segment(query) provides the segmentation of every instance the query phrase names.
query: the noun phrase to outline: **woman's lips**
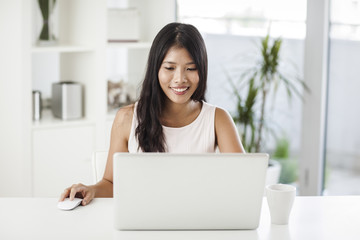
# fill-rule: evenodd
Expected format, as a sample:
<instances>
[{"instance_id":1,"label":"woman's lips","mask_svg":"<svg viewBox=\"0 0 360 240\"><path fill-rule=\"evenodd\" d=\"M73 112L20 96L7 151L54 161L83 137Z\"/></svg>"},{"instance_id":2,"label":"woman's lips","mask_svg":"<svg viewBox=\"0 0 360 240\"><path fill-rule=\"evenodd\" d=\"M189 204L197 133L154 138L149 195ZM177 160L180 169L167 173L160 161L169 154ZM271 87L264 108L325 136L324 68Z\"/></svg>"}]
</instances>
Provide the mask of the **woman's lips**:
<instances>
[{"instance_id":1,"label":"woman's lips","mask_svg":"<svg viewBox=\"0 0 360 240\"><path fill-rule=\"evenodd\" d=\"M178 95L184 95L187 91L189 88L190 87L170 87L175 94Z\"/></svg>"}]
</instances>

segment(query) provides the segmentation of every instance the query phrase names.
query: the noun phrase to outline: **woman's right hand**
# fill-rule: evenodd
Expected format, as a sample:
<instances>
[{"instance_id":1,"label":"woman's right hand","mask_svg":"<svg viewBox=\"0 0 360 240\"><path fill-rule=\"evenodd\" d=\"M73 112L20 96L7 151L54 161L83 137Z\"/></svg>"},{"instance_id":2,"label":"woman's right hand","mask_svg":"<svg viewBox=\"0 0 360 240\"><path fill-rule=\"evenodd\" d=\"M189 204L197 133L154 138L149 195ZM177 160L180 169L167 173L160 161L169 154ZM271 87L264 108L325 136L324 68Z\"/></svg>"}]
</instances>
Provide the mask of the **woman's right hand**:
<instances>
[{"instance_id":1,"label":"woman's right hand","mask_svg":"<svg viewBox=\"0 0 360 240\"><path fill-rule=\"evenodd\" d=\"M84 199L82 201L82 205L84 206L90 203L95 196L95 188L92 186L87 186L80 183L79 184L75 184L70 187L65 189L63 193L61 195L59 201L63 201L68 197L72 200L76 197Z\"/></svg>"}]
</instances>

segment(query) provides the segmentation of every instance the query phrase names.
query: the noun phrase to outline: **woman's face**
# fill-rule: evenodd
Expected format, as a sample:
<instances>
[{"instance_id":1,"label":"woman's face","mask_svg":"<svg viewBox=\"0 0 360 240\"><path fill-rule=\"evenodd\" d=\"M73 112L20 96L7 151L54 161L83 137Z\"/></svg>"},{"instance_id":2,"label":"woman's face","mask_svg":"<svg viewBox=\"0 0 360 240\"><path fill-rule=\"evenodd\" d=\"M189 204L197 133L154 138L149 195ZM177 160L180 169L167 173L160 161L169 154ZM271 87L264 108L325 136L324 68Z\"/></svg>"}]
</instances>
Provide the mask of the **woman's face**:
<instances>
[{"instance_id":1,"label":"woman's face","mask_svg":"<svg viewBox=\"0 0 360 240\"><path fill-rule=\"evenodd\" d=\"M171 47L168 51L163 61L158 73L159 82L161 87L163 91L167 97L171 102L180 104L189 102L191 97L197 88L198 87L199 79L198 71L196 66L188 51L184 48L175 47Z\"/></svg>"}]
</instances>

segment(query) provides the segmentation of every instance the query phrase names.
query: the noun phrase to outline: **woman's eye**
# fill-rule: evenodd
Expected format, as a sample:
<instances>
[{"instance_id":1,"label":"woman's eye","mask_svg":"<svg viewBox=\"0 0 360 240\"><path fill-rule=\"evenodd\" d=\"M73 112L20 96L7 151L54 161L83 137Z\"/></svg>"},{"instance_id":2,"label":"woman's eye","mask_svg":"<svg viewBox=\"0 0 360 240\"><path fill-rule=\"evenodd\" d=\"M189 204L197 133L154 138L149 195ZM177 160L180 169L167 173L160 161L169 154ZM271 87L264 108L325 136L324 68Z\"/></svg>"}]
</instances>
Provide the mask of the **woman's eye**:
<instances>
[{"instance_id":1,"label":"woman's eye","mask_svg":"<svg viewBox=\"0 0 360 240\"><path fill-rule=\"evenodd\" d=\"M196 71L198 69L196 68L187 68L188 71Z\"/></svg>"},{"instance_id":2,"label":"woman's eye","mask_svg":"<svg viewBox=\"0 0 360 240\"><path fill-rule=\"evenodd\" d=\"M174 68L172 67L165 67L166 70L174 70Z\"/></svg>"}]
</instances>

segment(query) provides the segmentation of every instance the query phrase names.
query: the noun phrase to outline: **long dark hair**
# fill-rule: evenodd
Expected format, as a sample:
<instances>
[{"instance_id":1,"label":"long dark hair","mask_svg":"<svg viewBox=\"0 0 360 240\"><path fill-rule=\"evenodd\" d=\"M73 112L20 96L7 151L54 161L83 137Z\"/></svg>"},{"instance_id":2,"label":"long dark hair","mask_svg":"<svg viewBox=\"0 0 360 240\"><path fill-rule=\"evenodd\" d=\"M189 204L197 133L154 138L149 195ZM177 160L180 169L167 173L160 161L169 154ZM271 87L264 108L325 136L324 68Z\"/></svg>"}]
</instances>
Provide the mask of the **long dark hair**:
<instances>
[{"instance_id":1,"label":"long dark hair","mask_svg":"<svg viewBox=\"0 0 360 240\"><path fill-rule=\"evenodd\" d=\"M205 43L199 31L193 25L178 23L170 23L161 29L154 39L150 50L145 77L142 86L142 88L136 111L138 123L135 133L139 144L139 148L144 152L165 152L166 150L162 126L160 120L166 97L159 84L158 73L164 58L170 48L174 46L186 49L192 58L198 70L199 78L199 84L191 99L195 101L200 101L205 100L205 96L207 77L207 68L208 64Z\"/></svg>"}]
</instances>

